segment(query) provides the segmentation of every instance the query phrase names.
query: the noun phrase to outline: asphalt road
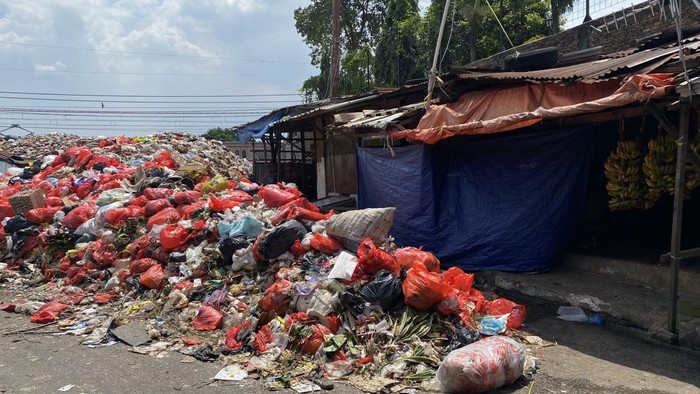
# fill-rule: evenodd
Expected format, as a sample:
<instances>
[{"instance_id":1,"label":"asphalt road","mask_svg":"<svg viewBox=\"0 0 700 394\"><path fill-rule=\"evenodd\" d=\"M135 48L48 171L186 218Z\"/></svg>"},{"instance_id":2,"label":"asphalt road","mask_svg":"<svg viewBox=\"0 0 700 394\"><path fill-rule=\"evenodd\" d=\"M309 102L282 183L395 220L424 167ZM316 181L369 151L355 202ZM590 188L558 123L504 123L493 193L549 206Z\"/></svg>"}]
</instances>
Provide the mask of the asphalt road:
<instances>
[{"instance_id":1,"label":"asphalt road","mask_svg":"<svg viewBox=\"0 0 700 394\"><path fill-rule=\"evenodd\" d=\"M581 323L571 323L556 319L553 307L530 302L526 328L532 333L558 345L547 347L535 347L534 352L540 359L540 368L532 382L523 378L514 384L496 391L502 394L508 393L527 394L532 383L532 393L684 393L700 393L700 358L697 354L657 343L644 341L630 331L610 326L592 326ZM77 337L27 334L0 335L0 393L55 393L64 386L75 385L68 393L144 393L192 392L201 393L242 392L253 394L267 392L259 382L251 381L240 384L214 382L210 380L222 366L219 362L209 363L200 362L182 363L184 356L173 352L159 359L130 352L125 344L93 349L79 345ZM0 333L33 326L26 316L0 312ZM338 382L333 392L341 394L361 392L353 387Z\"/></svg>"}]
</instances>

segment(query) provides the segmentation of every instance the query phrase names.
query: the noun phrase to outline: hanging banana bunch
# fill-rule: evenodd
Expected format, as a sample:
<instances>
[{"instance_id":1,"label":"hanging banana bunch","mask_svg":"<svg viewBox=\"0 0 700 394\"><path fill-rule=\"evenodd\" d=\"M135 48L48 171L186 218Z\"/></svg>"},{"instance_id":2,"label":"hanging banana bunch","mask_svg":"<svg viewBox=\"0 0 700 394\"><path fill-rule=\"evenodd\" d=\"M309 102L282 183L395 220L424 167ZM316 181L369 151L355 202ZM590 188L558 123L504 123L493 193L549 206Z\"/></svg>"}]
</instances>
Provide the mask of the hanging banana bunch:
<instances>
[{"instance_id":1,"label":"hanging banana bunch","mask_svg":"<svg viewBox=\"0 0 700 394\"><path fill-rule=\"evenodd\" d=\"M652 208L661 196L665 193L673 194L675 183L675 162L676 144L670 136L666 135L661 135L657 139L649 141L647 154L644 159L643 168L647 189L644 200L644 205L646 209Z\"/></svg>"},{"instance_id":2,"label":"hanging banana bunch","mask_svg":"<svg viewBox=\"0 0 700 394\"><path fill-rule=\"evenodd\" d=\"M696 165L690 161L686 165L686 198L690 198L690 192L699 186L700 186L700 171ZM693 140L689 143L689 150L700 156L700 132L698 132Z\"/></svg>"},{"instance_id":3,"label":"hanging banana bunch","mask_svg":"<svg viewBox=\"0 0 700 394\"><path fill-rule=\"evenodd\" d=\"M621 210L642 208L644 200L643 177L640 169L642 158L637 142L620 140L616 148L608 157L604 165L604 169L605 175L608 180L606 187L609 197L609 207L613 210Z\"/></svg>"}]
</instances>

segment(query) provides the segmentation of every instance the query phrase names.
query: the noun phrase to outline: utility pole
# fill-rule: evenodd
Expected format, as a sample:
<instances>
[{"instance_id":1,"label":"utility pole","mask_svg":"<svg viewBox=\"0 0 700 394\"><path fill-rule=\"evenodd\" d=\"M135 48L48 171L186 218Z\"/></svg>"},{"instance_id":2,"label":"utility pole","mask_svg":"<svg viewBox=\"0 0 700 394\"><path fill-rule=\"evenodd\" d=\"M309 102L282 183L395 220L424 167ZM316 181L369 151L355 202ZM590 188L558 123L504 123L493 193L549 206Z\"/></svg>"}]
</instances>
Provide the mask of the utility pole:
<instances>
[{"instance_id":1,"label":"utility pole","mask_svg":"<svg viewBox=\"0 0 700 394\"><path fill-rule=\"evenodd\" d=\"M340 98L340 0L333 0L332 9L332 47L331 60L330 81L331 85L330 96L332 98Z\"/></svg>"},{"instance_id":2,"label":"utility pole","mask_svg":"<svg viewBox=\"0 0 700 394\"><path fill-rule=\"evenodd\" d=\"M443 13L434 55L432 66L429 77L428 84L428 93L425 105L427 110L431 104L433 91L437 74L437 65L439 57L443 33L450 5L450 0L447 0L445 6Z\"/></svg>"}]
</instances>

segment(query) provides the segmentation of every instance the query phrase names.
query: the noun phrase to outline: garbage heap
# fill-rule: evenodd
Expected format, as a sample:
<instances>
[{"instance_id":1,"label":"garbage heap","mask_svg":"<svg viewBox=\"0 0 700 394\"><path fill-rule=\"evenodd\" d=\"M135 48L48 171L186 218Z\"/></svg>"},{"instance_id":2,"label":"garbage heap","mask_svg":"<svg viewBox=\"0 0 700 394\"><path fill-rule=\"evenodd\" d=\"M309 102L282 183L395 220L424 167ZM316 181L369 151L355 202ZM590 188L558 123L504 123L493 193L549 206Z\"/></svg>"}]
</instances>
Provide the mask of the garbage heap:
<instances>
[{"instance_id":1,"label":"garbage heap","mask_svg":"<svg viewBox=\"0 0 700 394\"><path fill-rule=\"evenodd\" d=\"M242 160L217 150L213 161L205 147L210 143L193 136L162 134L146 138L116 138L61 149L24 169L13 168L1 179L0 210L3 261L0 265L0 280L8 287L21 290L21 297L0 303L0 309L29 314L33 323L54 324L67 334L81 335L86 346L106 346L120 340L132 346L134 351L151 354L175 351L203 361L222 360L227 366L216 378L232 380L262 378L270 389L291 387L301 391L325 386L317 379L344 378L366 391L378 391L387 386L419 386L450 391L483 391L516 381L524 371L524 348L513 339L525 315L525 307L503 298L489 300L473 286L473 275L454 267L443 271L436 256L415 247L396 248L389 236L395 208L369 209L338 214L321 212L291 184L256 185L245 178L248 169Z\"/></svg>"}]
</instances>

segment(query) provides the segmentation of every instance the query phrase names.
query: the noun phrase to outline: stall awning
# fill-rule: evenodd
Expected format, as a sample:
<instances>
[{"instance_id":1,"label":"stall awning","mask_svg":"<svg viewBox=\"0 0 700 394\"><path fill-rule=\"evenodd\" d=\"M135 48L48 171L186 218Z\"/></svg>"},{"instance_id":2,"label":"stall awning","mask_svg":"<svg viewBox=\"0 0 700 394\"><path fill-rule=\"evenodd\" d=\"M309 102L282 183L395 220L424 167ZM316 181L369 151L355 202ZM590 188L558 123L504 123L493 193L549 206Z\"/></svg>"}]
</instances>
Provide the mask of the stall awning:
<instances>
[{"instance_id":1,"label":"stall awning","mask_svg":"<svg viewBox=\"0 0 700 394\"><path fill-rule=\"evenodd\" d=\"M583 83L572 85L548 84L532 84L493 88L486 90L469 92L453 103L432 106L422 118L416 129L397 131L390 133L393 138L405 138L411 141L432 144L452 136L463 135L489 134L514 130L532 125L544 119L552 119L597 112L665 96L667 87L673 86L673 74L649 74L632 76L621 86L614 80L589 84Z\"/></svg>"}]
</instances>

